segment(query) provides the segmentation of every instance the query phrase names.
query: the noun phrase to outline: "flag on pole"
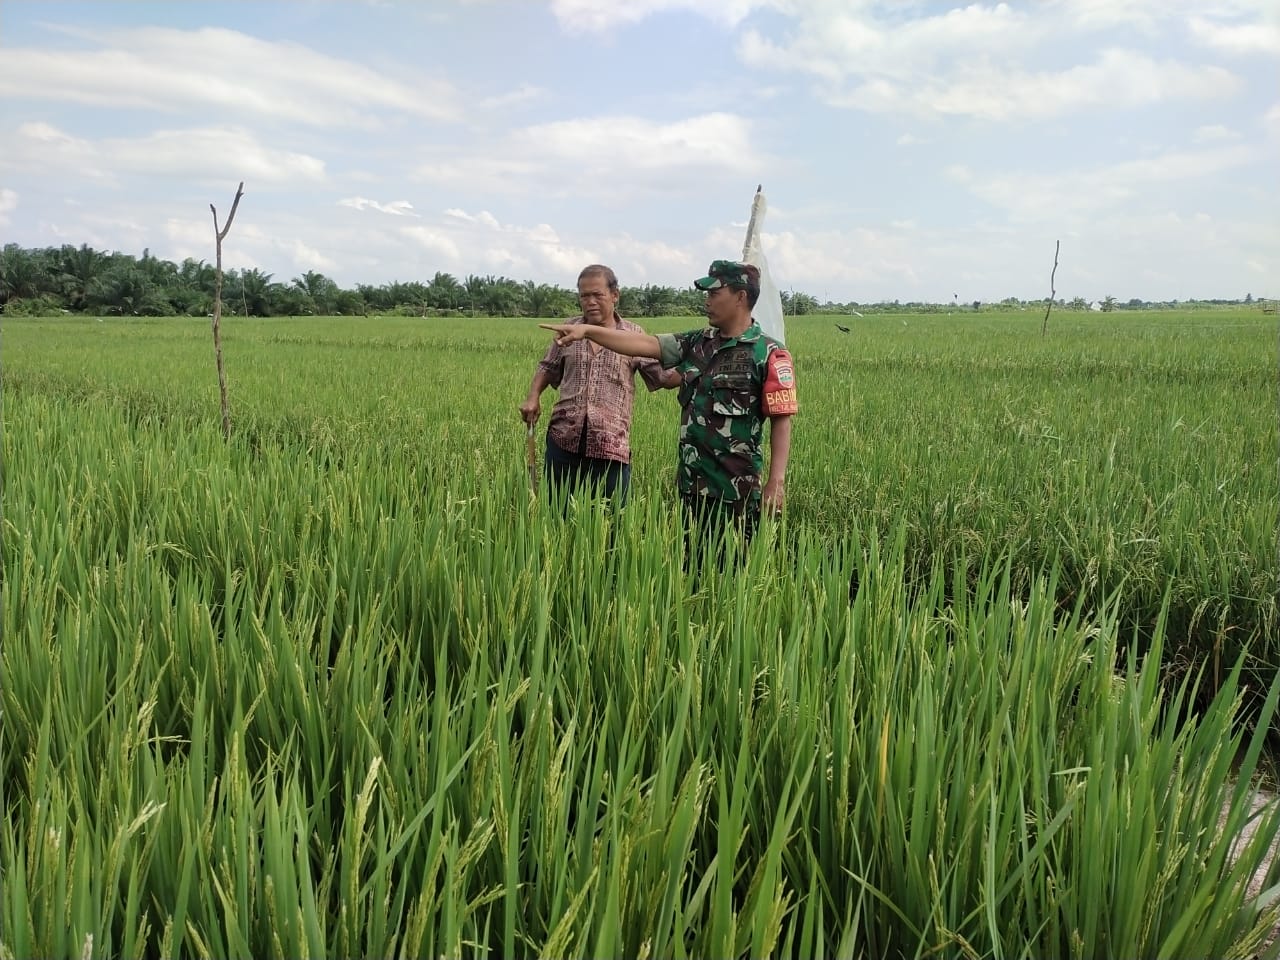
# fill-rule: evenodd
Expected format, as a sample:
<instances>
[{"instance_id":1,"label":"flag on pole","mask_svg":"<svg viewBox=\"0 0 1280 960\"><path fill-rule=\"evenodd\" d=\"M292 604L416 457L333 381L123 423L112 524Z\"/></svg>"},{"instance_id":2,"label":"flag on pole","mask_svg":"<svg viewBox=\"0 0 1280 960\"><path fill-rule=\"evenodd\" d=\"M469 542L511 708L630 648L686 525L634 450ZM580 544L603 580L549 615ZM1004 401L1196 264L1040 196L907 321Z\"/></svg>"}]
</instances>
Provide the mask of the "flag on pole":
<instances>
[{"instance_id":1,"label":"flag on pole","mask_svg":"<svg viewBox=\"0 0 1280 960\"><path fill-rule=\"evenodd\" d=\"M784 315L780 292L770 275L760 238L767 207L762 189L759 184L753 202L743 250L743 261L756 266L760 272L760 296L752 312L754 318L766 335L785 344L785 332Z\"/></svg>"}]
</instances>

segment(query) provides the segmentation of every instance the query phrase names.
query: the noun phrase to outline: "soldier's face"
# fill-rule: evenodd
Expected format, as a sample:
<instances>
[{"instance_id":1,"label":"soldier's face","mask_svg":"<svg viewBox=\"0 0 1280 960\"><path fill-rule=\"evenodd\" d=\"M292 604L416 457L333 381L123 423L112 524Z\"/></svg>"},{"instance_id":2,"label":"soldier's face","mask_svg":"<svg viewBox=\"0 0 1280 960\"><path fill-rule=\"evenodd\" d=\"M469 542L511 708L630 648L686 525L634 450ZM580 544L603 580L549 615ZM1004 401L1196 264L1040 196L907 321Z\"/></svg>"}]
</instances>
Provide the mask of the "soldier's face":
<instances>
[{"instance_id":1,"label":"soldier's face","mask_svg":"<svg viewBox=\"0 0 1280 960\"><path fill-rule=\"evenodd\" d=\"M732 319L735 313L736 297L738 292L731 288L722 286L708 291L705 306L708 321L710 325L717 328L726 322Z\"/></svg>"},{"instance_id":2,"label":"soldier's face","mask_svg":"<svg viewBox=\"0 0 1280 960\"><path fill-rule=\"evenodd\" d=\"M611 321L619 296L618 292L610 290L606 281L602 276L592 275L579 281L578 286L579 301L585 320L592 325L604 325Z\"/></svg>"}]
</instances>

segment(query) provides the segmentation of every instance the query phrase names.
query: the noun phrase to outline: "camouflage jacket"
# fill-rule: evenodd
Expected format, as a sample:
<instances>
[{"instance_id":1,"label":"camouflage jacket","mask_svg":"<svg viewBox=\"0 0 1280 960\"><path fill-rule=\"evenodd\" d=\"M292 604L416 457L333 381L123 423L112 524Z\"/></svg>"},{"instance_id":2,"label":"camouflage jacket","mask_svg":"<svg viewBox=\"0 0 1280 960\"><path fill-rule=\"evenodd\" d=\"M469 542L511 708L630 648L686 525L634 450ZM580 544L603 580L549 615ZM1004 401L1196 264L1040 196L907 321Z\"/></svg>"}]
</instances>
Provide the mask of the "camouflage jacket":
<instances>
[{"instance_id":1,"label":"camouflage jacket","mask_svg":"<svg viewBox=\"0 0 1280 960\"><path fill-rule=\"evenodd\" d=\"M791 415L797 411L794 372L790 355L778 341L764 335L755 321L738 337L725 338L713 328L659 336L662 367L678 369L684 379L678 396L682 407L677 482L681 494L707 496L726 501L758 500L761 489L763 422L768 416Z\"/></svg>"}]
</instances>

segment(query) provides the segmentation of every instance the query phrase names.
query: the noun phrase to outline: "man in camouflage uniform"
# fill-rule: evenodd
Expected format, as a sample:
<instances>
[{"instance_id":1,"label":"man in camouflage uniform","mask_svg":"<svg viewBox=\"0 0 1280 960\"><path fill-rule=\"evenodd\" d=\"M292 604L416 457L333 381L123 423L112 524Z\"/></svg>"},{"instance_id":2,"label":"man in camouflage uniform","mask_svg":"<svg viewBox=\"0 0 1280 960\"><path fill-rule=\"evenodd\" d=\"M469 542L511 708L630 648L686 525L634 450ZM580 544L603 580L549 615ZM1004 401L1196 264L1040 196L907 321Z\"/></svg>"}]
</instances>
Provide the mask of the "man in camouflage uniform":
<instances>
[{"instance_id":1,"label":"man in camouflage uniform","mask_svg":"<svg viewBox=\"0 0 1280 960\"><path fill-rule=\"evenodd\" d=\"M664 368L675 368L681 375L680 400L682 408L677 484L685 506L706 536L717 537L727 528L737 527L748 541L756 529L762 506L772 515L783 509L786 466L789 458L791 418L798 410L792 357L779 342L764 335L750 314L759 296L759 270L751 264L719 259L708 267L708 275L695 281L695 287L706 292L707 328L677 334L653 335L574 325L541 325L555 332L561 346L585 337L621 354L658 358ZM763 480L763 423L770 420L768 476Z\"/></svg>"}]
</instances>

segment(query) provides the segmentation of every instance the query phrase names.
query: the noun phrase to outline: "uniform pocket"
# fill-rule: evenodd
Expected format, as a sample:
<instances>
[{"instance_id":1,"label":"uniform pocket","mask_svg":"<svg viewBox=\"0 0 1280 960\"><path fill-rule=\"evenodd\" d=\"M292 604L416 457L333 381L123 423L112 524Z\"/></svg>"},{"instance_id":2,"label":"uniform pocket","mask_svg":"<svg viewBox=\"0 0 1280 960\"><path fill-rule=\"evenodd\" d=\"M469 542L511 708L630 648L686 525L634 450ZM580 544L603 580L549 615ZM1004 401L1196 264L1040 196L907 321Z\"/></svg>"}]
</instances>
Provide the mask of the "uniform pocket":
<instances>
[{"instance_id":1,"label":"uniform pocket","mask_svg":"<svg viewBox=\"0 0 1280 960\"><path fill-rule=\"evenodd\" d=\"M714 414L727 417L738 417L750 415L756 402L750 379L739 376L720 374L713 374L711 381L711 409Z\"/></svg>"}]
</instances>

